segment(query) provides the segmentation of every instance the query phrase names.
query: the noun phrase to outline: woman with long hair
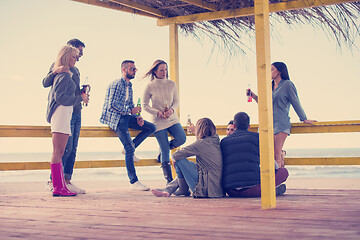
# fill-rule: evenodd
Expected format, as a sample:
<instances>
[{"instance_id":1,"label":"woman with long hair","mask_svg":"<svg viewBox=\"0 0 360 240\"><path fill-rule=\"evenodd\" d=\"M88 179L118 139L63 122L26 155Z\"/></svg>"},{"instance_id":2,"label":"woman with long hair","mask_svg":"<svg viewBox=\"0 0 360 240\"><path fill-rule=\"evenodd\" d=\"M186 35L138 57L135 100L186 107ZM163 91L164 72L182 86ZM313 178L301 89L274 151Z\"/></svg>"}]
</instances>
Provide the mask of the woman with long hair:
<instances>
[{"instance_id":1,"label":"woman with long hair","mask_svg":"<svg viewBox=\"0 0 360 240\"><path fill-rule=\"evenodd\" d=\"M152 115L152 121L156 126L157 130L154 134L159 144L161 152L159 159L162 167L164 176L168 184L173 180L172 175L169 154L170 156L170 150L178 147L185 143L186 139L185 133L180 123L177 115L175 111L179 104L178 91L175 82L168 79L167 63L162 60L156 60L146 74L144 78L150 76L150 80L144 92L143 99L143 106L145 110ZM174 138L170 141L168 139L168 133ZM151 106L150 102L151 99Z\"/></svg>"},{"instance_id":2,"label":"woman with long hair","mask_svg":"<svg viewBox=\"0 0 360 240\"><path fill-rule=\"evenodd\" d=\"M294 84L290 79L287 67L285 63L281 62L275 62L271 64L272 87L273 113L274 143L274 154L275 160L279 167L284 167L284 158L282 154L282 150L284 143L286 139L290 134L291 128L291 124L289 115L290 105L291 104L302 122L309 124L313 124L317 120L309 120L306 115L301 105L297 92L296 88ZM252 96L257 103L258 101L258 96L250 90L251 97Z\"/></svg>"},{"instance_id":3,"label":"woman with long hair","mask_svg":"<svg viewBox=\"0 0 360 240\"><path fill-rule=\"evenodd\" d=\"M168 197L179 188L180 191L184 193L190 189L194 197L203 198L210 198L223 197L223 191L221 183L222 173L222 155L220 147L220 141L219 137L216 133L216 128L213 122L208 118L202 118L197 121L195 128L192 124L191 129L196 135L196 141L188 146L176 151L172 156L177 174L177 177L163 189L159 190L153 189L152 192L156 197ZM187 157L196 156L196 163L188 160Z\"/></svg>"},{"instance_id":4,"label":"woman with long hair","mask_svg":"<svg viewBox=\"0 0 360 240\"><path fill-rule=\"evenodd\" d=\"M71 77L72 73L69 70L65 72L59 73L55 76L48 97L47 116L47 120L51 125L53 149L50 166L53 185L53 197L64 196L76 196L76 193L68 190L66 186L63 172L62 159L69 136L71 133L70 122L73 110L73 106L83 101L88 104L88 95L84 94L80 96L76 96L75 93L76 86ZM79 53L79 49L66 45L60 49L60 50L54 65L54 69L63 66L69 69L75 66Z\"/></svg>"}]
</instances>

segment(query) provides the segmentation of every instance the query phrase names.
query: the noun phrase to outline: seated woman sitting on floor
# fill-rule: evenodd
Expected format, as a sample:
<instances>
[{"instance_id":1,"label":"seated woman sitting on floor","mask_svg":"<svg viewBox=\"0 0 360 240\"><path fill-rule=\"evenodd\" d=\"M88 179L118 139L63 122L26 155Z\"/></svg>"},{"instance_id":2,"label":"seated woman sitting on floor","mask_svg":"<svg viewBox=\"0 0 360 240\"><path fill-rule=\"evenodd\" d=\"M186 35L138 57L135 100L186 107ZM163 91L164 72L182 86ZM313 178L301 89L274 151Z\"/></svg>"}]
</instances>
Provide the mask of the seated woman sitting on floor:
<instances>
[{"instance_id":1,"label":"seated woman sitting on floor","mask_svg":"<svg viewBox=\"0 0 360 240\"><path fill-rule=\"evenodd\" d=\"M223 191L221 183L222 173L222 156L220 148L220 141L219 137L216 133L216 128L213 122L208 118L202 118L197 121L195 128L192 124L191 129L196 134L196 142L175 152L172 156L172 160L175 162L175 166L177 177L164 188L159 190L153 189L152 192L156 197L168 197L179 188L178 195L188 195L189 187L194 197L205 198L209 197L210 198L223 197ZM196 164L193 162L188 160L187 157L196 156Z\"/></svg>"}]
</instances>

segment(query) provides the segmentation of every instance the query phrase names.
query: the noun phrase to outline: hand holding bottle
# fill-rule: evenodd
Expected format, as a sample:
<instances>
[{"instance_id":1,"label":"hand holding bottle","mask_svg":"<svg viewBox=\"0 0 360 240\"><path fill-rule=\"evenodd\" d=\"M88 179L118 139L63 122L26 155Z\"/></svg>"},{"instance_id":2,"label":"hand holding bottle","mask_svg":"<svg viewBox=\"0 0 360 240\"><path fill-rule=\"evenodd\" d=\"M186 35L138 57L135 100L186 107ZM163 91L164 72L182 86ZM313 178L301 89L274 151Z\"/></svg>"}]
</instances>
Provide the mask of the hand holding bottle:
<instances>
[{"instance_id":1,"label":"hand holding bottle","mask_svg":"<svg viewBox=\"0 0 360 240\"><path fill-rule=\"evenodd\" d=\"M191 118L189 114L188 116L187 123L187 134L192 134L194 130L194 126L191 122Z\"/></svg>"},{"instance_id":2,"label":"hand holding bottle","mask_svg":"<svg viewBox=\"0 0 360 240\"><path fill-rule=\"evenodd\" d=\"M138 99L137 106L131 109L131 113L136 115L139 116L140 116L141 110L142 110L141 107L141 102L139 97Z\"/></svg>"},{"instance_id":3,"label":"hand holding bottle","mask_svg":"<svg viewBox=\"0 0 360 240\"><path fill-rule=\"evenodd\" d=\"M252 98L253 99L257 102L258 102L258 97L250 88L246 90L246 95L248 98L248 102L252 102Z\"/></svg>"},{"instance_id":4,"label":"hand holding bottle","mask_svg":"<svg viewBox=\"0 0 360 240\"><path fill-rule=\"evenodd\" d=\"M86 95L87 97L87 101L85 102L84 100L83 105L87 106L89 101L89 95L90 97L89 93L91 89L90 84L88 82L88 77L85 77L85 80L81 90L82 95Z\"/></svg>"},{"instance_id":5,"label":"hand holding bottle","mask_svg":"<svg viewBox=\"0 0 360 240\"><path fill-rule=\"evenodd\" d=\"M140 115L141 111L141 106L138 106L131 109L131 114L136 115Z\"/></svg>"},{"instance_id":6,"label":"hand holding bottle","mask_svg":"<svg viewBox=\"0 0 360 240\"><path fill-rule=\"evenodd\" d=\"M89 95L85 93L82 93L81 96L84 104L86 104L86 107L89 101Z\"/></svg>"},{"instance_id":7,"label":"hand holding bottle","mask_svg":"<svg viewBox=\"0 0 360 240\"><path fill-rule=\"evenodd\" d=\"M162 118L160 119L164 119L167 117L164 116L164 112L163 112L159 110L157 113L157 117Z\"/></svg>"},{"instance_id":8,"label":"hand holding bottle","mask_svg":"<svg viewBox=\"0 0 360 240\"><path fill-rule=\"evenodd\" d=\"M247 102L252 102L252 96L251 92L252 92L250 88L250 83L248 86L248 89L246 90Z\"/></svg>"},{"instance_id":9,"label":"hand holding bottle","mask_svg":"<svg viewBox=\"0 0 360 240\"><path fill-rule=\"evenodd\" d=\"M163 111L165 112L163 114L165 118L169 118L174 112L175 111L171 108L169 108Z\"/></svg>"}]
</instances>

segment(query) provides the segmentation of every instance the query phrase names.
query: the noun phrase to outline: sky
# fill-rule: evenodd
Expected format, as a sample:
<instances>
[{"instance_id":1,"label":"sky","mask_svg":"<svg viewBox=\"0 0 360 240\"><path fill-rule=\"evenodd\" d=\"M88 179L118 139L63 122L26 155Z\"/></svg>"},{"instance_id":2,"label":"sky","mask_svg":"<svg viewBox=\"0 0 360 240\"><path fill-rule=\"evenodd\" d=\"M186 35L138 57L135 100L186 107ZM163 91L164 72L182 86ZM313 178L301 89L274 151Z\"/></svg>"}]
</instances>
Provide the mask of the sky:
<instances>
[{"instance_id":1,"label":"sky","mask_svg":"<svg viewBox=\"0 0 360 240\"><path fill-rule=\"evenodd\" d=\"M134 93L134 101L143 94L143 90L149 79L141 79L157 58L169 62L169 38L168 27L157 27L155 19L144 17L67 0L0 0L0 86L0 125L25 125L48 126L45 117L47 102L48 89L42 87L41 81L46 75L59 50L69 39L78 38L85 43L84 55L76 65L80 69L82 81L87 76L92 87L90 105L84 108L82 117L84 126L104 126L99 121L107 85L120 76L120 64L125 59L133 59L139 71L133 81ZM290 77L297 88L301 103L309 119L324 121L359 120L360 116L360 78L360 49L339 48L334 40L328 38L324 33L309 26L303 26L292 29L280 24L274 26L279 32L276 38L271 38L271 61L284 61L288 66ZM198 39L179 33L180 76L180 105L181 123L185 126L188 113L194 122L201 117L210 117L216 125L226 125L238 111L245 111L251 116L251 123L258 123L258 111L256 103L246 103L245 89L249 86L257 93L255 46L250 47L255 50L244 57L239 56L229 59L229 55L220 51L212 52L213 44L207 39ZM296 134L290 136L285 143L285 148L360 148L360 134ZM36 152L51 151L51 139L15 139L0 139L0 152L25 151ZM118 150L120 143L116 138L106 139L82 139L79 144L79 151L109 151ZM291 108L290 116L292 122L300 122L296 114ZM143 149L154 149L154 142L150 142ZM151 119L145 112L144 119ZM355 42L360 46L359 37Z\"/></svg>"}]
</instances>

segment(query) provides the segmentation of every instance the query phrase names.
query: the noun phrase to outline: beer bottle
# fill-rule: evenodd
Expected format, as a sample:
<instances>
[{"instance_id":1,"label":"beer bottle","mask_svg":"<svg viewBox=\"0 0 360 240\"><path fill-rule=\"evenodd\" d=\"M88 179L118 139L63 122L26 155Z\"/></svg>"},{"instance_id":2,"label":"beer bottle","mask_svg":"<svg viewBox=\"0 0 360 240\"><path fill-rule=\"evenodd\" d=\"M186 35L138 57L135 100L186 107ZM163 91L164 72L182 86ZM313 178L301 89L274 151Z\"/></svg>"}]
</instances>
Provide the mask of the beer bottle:
<instances>
[{"instance_id":1,"label":"beer bottle","mask_svg":"<svg viewBox=\"0 0 360 240\"><path fill-rule=\"evenodd\" d=\"M187 124L187 134L191 134L192 132L190 126L191 128L191 119L190 115L188 115Z\"/></svg>"},{"instance_id":2,"label":"beer bottle","mask_svg":"<svg viewBox=\"0 0 360 240\"><path fill-rule=\"evenodd\" d=\"M141 107L141 102L140 98L138 98L137 107ZM136 112L136 115L140 115L140 110L137 114Z\"/></svg>"},{"instance_id":3,"label":"beer bottle","mask_svg":"<svg viewBox=\"0 0 360 240\"><path fill-rule=\"evenodd\" d=\"M86 94L88 95L90 91L90 85L88 81L88 77L85 77L84 84L83 82L82 88L81 90L82 94ZM83 103L84 106L88 106L88 105L87 103Z\"/></svg>"}]
</instances>

